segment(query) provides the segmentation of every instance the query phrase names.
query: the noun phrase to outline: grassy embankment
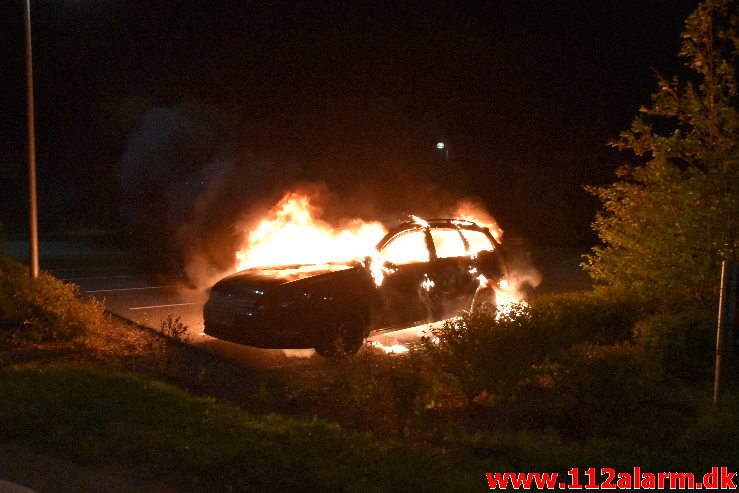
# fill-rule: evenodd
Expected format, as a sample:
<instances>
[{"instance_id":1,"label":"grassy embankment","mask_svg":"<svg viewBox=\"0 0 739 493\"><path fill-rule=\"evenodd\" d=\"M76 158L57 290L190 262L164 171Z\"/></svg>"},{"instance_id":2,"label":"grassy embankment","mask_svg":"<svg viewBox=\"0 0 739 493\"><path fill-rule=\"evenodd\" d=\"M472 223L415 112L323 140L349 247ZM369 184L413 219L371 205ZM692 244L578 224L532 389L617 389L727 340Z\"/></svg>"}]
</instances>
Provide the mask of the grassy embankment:
<instances>
[{"instance_id":1,"label":"grassy embankment","mask_svg":"<svg viewBox=\"0 0 739 493\"><path fill-rule=\"evenodd\" d=\"M717 464L736 468L739 404L735 368L730 367L720 410L710 409L710 372L713 313L697 308L683 308L673 313L651 312L583 294L545 298L500 320L486 313L470 314L438 330L439 343L426 342L406 356L390 357L367 348L353 360L338 364L300 362L277 371L241 368L183 346L178 341L108 320L95 302L77 300L74 289L46 275L36 282L25 278L21 267L4 257L0 265L0 329L3 339L0 360L0 439L85 464L115 464L145 468L152 474L187 488L206 485L213 490L317 490L392 491L410 488L434 491L465 491L485 487L485 471L566 471L573 467L611 467L625 471L636 465L655 472L684 470L700 473ZM170 319L163 328L177 328Z\"/></svg>"}]
</instances>

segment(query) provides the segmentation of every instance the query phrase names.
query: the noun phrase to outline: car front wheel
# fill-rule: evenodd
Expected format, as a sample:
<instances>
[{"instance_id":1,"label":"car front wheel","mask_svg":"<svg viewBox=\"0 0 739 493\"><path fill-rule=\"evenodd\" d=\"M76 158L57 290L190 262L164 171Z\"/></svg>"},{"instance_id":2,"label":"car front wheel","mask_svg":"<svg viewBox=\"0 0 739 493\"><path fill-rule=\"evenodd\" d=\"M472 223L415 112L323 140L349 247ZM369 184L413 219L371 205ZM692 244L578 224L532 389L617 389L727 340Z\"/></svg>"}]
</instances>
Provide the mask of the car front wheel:
<instances>
[{"instance_id":1,"label":"car front wheel","mask_svg":"<svg viewBox=\"0 0 739 493\"><path fill-rule=\"evenodd\" d=\"M332 321L326 338L316 345L315 350L321 356L335 361L346 360L358 351L362 347L365 337L365 322L359 314L349 313L343 313L336 320Z\"/></svg>"}]
</instances>

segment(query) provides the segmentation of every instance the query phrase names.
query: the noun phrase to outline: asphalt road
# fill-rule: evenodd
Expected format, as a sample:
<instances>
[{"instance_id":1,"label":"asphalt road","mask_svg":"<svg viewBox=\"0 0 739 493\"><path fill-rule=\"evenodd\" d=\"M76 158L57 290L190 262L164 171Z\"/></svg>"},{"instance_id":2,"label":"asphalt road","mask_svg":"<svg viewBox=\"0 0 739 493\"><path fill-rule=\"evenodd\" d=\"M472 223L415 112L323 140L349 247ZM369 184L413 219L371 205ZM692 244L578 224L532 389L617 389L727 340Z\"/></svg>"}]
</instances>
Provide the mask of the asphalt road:
<instances>
[{"instance_id":1,"label":"asphalt road","mask_svg":"<svg viewBox=\"0 0 739 493\"><path fill-rule=\"evenodd\" d=\"M66 242L41 243L41 269L49 271L58 278L79 285L81 294L104 299L108 310L119 316L155 330L160 329L163 320L170 316L177 318L188 327L187 337L192 344L219 355L246 364L268 367L285 365L296 358L319 358L313 350L263 350L225 342L203 334L202 308L208 294L188 287L184 279L155 277L132 270L116 255L87 246ZM535 250L519 249L511 259L521 271L539 272L541 280L537 288L529 286L528 290L532 297L549 292L560 292L589 287L589 281L579 267L581 251L574 249L550 249ZM397 347L417 338L428 326L424 325L409 329L372 336L368 342L390 348ZM4 249L13 257L24 260L27 249L25 242L9 242Z\"/></svg>"}]
</instances>

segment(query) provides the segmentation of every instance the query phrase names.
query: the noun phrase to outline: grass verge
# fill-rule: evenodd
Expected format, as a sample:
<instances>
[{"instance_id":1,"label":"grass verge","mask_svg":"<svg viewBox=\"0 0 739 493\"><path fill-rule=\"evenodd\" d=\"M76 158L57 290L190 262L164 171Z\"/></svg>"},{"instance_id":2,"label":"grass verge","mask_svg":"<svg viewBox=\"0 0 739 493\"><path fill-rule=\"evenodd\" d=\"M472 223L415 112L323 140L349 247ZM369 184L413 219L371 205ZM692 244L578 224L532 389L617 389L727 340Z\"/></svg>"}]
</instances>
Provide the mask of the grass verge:
<instances>
[{"instance_id":1,"label":"grass verge","mask_svg":"<svg viewBox=\"0 0 739 493\"><path fill-rule=\"evenodd\" d=\"M114 463L137 467L146 466L150 471L189 488L200 487L215 491L397 491L409 488L422 491L468 491L483 484L483 474L466 474L437 450L412 448L390 441L381 442L369 435L343 431L339 426L320 420L294 420L275 416L257 416L231 406L216 403L214 399L193 396L173 386L138 376L62 366L40 367L24 365L4 368L0 373L0 393L3 397L0 413L0 432L3 439L40 451L88 464Z\"/></svg>"},{"instance_id":2,"label":"grass verge","mask_svg":"<svg viewBox=\"0 0 739 493\"><path fill-rule=\"evenodd\" d=\"M706 362L693 356L707 353L696 337L675 337L684 333L707 333L702 311L691 317L672 315L642 319L634 338L632 327L642 314L626 305L582 295L544 297L520 314L500 319L480 313L447 324L435 344L396 358L367 348L349 362L293 364L279 370L249 368L229 363L180 343L186 327L173 316L162 321L162 335L103 318L99 305L77 301L75 289L52 278L30 281L16 263L0 264L0 412L0 439L81 463L140 467L185 489L199 491L468 491L486 486L484 472L529 471L564 473L572 467L611 467L626 470L637 465L652 471L683 470L699 473L712 466L735 466L739 451L739 393L729 377L720 411L710 410L710 389L702 371ZM685 355L684 361L701 363L684 383L669 364L677 353Z\"/></svg>"}]
</instances>

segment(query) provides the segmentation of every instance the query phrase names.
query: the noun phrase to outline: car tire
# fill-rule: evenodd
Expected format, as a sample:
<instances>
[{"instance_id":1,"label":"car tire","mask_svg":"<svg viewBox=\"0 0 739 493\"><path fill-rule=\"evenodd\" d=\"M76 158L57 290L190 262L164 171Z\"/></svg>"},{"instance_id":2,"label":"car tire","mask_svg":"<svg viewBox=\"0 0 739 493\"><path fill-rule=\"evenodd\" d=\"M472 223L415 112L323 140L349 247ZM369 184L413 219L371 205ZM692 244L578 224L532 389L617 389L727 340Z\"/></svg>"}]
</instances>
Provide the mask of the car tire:
<instances>
[{"instance_id":1,"label":"car tire","mask_svg":"<svg viewBox=\"0 0 739 493\"><path fill-rule=\"evenodd\" d=\"M363 319L358 313L353 313L348 311L338 316L332 323L328 337L315 346L316 352L321 356L328 359L336 361L346 360L359 351L363 344L366 335L365 328L366 324Z\"/></svg>"},{"instance_id":2,"label":"car tire","mask_svg":"<svg viewBox=\"0 0 739 493\"><path fill-rule=\"evenodd\" d=\"M496 307L496 293L492 288L479 286L475 292L472 297L469 310L474 311L484 308L486 306L491 307L489 306Z\"/></svg>"}]
</instances>

